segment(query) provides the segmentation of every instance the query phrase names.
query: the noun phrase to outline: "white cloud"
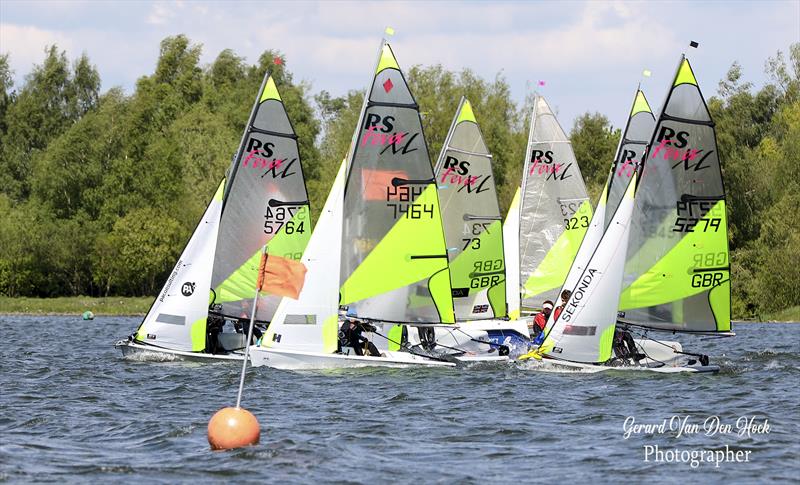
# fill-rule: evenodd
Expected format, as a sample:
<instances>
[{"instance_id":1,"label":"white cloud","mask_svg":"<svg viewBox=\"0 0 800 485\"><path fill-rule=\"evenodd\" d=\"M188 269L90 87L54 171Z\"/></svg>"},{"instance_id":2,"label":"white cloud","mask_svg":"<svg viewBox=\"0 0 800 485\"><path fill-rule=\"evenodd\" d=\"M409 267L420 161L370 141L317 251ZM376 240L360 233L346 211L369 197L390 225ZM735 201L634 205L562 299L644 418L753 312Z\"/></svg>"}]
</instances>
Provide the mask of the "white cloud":
<instances>
[{"instance_id":1,"label":"white cloud","mask_svg":"<svg viewBox=\"0 0 800 485\"><path fill-rule=\"evenodd\" d=\"M0 52L10 54L9 58L11 67L16 73L20 77L30 71L33 65L43 61L46 46L56 44L61 50L70 50L74 48L73 40L64 33L42 29L32 26L25 26L2 23L0 27Z\"/></svg>"},{"instance_id":2,"label":"white cloud","mask_svg":"<svg viewBox=\"0 0 800 485\"><path fill-rule=\"evenodd\" d=\"M518 101L526 95L526 80L544 79L564 117L564 126L569 126L573 116L588 109L612 114L616 106L628 106L630 94L644 67L654 71L648 83L659 88L667 83L678 57L690 38L697 38L705 48L695 52L699 78L709 96L733 59L739 59L747 73L760 73L765 57L797 40L799 3L747 3L721 4L614 2L593 1L564 3L546 2L322 2L316 3L262 2L158 2L130 5L125 15L81 3L60 2L59 7L77 20L56 28L57 22L43 23L34 6L19 2L10 16L7 2L1 3L3 18L0 50L12 52L12 62L18 73L28 73L32 62L41 62L44 45L55 42L73 58L85 50L99 69L105 88L122 83L130 92L137 77L154 71L160 39L183 32L194 42L203 44L203 63L211 62L222 49L229 48L252 64L265 49L276 49L285 54L288 67L298 80L311 80L315 91L326 89L335 95L366 86L380 37L388 24L398 32L391 41L402 66L442 63L447 69L471 68L486 79L503 70ZM740 33L751 31L753 23L759 25L759 43Z\"/></svg>"},{"instance_id":3,"label":"white cloud","mask_svg":"<svg viewBox=\"0 0 800 485\"><path fill-rule=\"evenodd\" d=\"M174 11L165 4L157 3L153 5L147 18L147 23L153 25L164 25L171 19L175 16Z\"/></svg>"}]
</instances>

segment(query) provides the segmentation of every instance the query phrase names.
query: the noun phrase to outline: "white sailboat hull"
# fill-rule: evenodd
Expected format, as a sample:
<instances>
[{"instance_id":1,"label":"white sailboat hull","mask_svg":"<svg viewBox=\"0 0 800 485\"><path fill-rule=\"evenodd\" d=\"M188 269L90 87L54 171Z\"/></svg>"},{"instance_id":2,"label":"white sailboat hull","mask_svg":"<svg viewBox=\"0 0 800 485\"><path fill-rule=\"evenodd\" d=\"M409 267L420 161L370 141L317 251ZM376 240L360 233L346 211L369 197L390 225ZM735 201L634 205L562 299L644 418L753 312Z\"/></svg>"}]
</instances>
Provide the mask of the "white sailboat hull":
<instances>
[{"instance_id":1,"label":"white sailboat hull","mask_svg":"<svg viewBox=\"0 0 800 485\"><path fill-rule=\"evenodd\" d=\"M404 352L385 352L386 357L374 357L339 354L330 354L283 349L256 347L250 347L250 361L254 367L265 366L278 369L289 370L377 367L388 367L399 368L415 366L434 367L454 367L456 363L434 360Z\"/></svg>"},{"instance_id":2,"label":"white sailboat hull","mask_svg":"<svg viewBox=\"0 0 800 485\"><path fill-rule=\"evenodd\" d=\"M245 355L241 352L234 352L226 354L213 354L174 350L146 345L126 340L122 340L115 343L115 348L119 348L122 352L124 358L130 360L153 362L185 361L204 362L236 361L241 362Z\"/></svg>"},{"instance_id":3,"label":"white sailboat hull","mask_svg":"<svg viewBox=\"0 0 800 485\"><path fill-rule=\"evenodd\" d=\"M609 371L642 372L648 372L672 374L675 373L716 373L720 371L720 367L715 365L698 366L665 365L658 367L653 367L646 365L636 365L613 367L613 366L590 364L558 360L548 358L544 358L540 361L537 360L534 368L539 367L543 370L552 371L566 371L594 373Z\"/></svg>"}]
</instances>

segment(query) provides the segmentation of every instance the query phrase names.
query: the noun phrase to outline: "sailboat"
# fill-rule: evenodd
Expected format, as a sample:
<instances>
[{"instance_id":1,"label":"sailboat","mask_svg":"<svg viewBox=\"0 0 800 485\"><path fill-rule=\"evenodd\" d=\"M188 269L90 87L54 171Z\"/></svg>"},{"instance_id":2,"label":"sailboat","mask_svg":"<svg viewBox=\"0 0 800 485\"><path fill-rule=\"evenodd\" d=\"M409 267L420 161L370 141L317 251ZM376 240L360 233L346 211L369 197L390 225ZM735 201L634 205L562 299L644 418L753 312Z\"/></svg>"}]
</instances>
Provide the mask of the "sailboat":
<instances>
[{"instance_id":1,"label":"sailboat","mask_svg":"<svg viewBox=\"0 0 800 485\"><path fill-rule=\"evenodd\" d=\"M585 268L581 270L567 306L549 330L545 341L538 353L551 365L596 371L618 368L664 372L718 372L720 367L708 364L707 356L685 352L680 348L664 344L666 357L656 357L639 345L643 358L619 359L611 354L617 328L633 333L636 327L645 339L650 329L711 334L730 334L730 294L725 199L713 123L688 60L683 56L641 163L636 166L621 202Z\"/></svg>"},{"instance_id":2,"label":"sailboat","mask_svg":"<svg viewBox=\"0 0 800 485\"><path fill-rule=\"evenodd\" d=\"M517 348L527 350L529 335L525 321L508 321L506 303L506 273L501 218L492 166L492 156L485 143L470 102L462 96L437 162L435 171L447 246L454 308L457 328L436 328L436 341L444 346L474 352L487 351L486 342L504 353L503 345L510 350Z\"/></svg>"},{"instance_id":3,"label":"sailboat","mask_svg":"<svg viewBox=\"0 0 800 485\"><path fill-rule=\"evenodd\" d=\"M288 369L306 368L421 365L430 366L453 366L455 362L428 354L408 343L409 325L426 327L454 323L449 269L436 185L424 138L419 111L389 44L384 39L380 45L377 64L351 144L346 163L340 170L303 260L308 269L307 284L296 301L283 301L276 317L259 346L252 347L251 360L254 366L264 365ZM353 355L348 348L339 348L337 339L339 306L346 307L348 316L371 324L370 338L383 352L382 357Z\"/></svg>"},{"instance_id":4,"label":"sailboat","mask_svg":"<svg viewBox=\"0 0 800 485\"><path fill-rule=\"evenodd\" d=\"M247 325L242 321L249 320L254 291L262 258L261 249L267 244L267 267L272 273L265 293L259 296L256 306L256 321L265 323L271 320L282 294L296 294L303 277L293 273L312 232L307 194L298 152L297 139L273 77L268 73L264 77L227 179L221 185L162 290L137 330L133 335L116 343L126 357L162 360L176 358L194 360L243 360Z\"/></svg>"},{"instance_id":5,"label":"sailboat","mask_svg":"<svg viewBox=\"0 0 800 485\"><path fill-rule=\"evenodd\" d=\"M589 226L593 211L580 170L569 140L544 97L536 95L534 99L521 185L514 195L503 229L508 280L506 286L509 317L513 320L530 314L531 310L539 308L545 300L558 301L559 292Z\"/></svg>"}]
</instances>

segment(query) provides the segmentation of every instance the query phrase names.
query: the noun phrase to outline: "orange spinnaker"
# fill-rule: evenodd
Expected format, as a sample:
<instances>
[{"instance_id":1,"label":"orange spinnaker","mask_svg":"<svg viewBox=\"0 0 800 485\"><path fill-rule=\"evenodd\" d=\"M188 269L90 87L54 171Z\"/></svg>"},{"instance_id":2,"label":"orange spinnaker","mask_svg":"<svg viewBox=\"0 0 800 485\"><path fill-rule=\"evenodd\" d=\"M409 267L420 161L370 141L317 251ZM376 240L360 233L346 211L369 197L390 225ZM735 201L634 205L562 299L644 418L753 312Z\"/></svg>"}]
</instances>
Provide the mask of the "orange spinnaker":
<instances>
[{"instance_id":1,"label":"orange spinnaker","mask_svg":"<svg viewBox=\"0 0 800 485\"><path fill-rule=\"evenodd\" d=\"M259 267L259 274L257 284L259 291L265 292L276 295L297 299L303 287L307 269L301 262L285 258L275 255L262 255Z\"/></svg>"}]
</instances>

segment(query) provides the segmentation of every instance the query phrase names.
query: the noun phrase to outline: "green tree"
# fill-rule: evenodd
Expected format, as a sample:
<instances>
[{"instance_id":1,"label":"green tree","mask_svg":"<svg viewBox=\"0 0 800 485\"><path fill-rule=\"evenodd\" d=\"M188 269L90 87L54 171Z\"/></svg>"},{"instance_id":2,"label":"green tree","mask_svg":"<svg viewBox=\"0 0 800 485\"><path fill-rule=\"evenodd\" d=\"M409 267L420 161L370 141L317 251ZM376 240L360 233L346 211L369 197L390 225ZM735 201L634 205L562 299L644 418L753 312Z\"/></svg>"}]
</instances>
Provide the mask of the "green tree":
<instances>
[{"instance_id":1,"label":"green tree","mask_svg":"<svg viewBox=\"0 0 800 485\"><path fill-rule=\"evenodd\" d=\"M47 147L49 141L59 136L73 123L96 105L100 84L99 74L84 55L75 64L74 71L71 70L65 52L52 45L45 50L46 56L42 65L37 65L27 77L25 84L6 111L5 120L8 130L3 137L4 141L0 158L0 175L4 192L17 201L28 198L30 187L29 175L33 158Z\"/></svg>"},{"instance_id":2,"label":"green tree","mask_svg":"<svg viewBox=\"0 0 800 485\"><path fill-rule=\"evenodd\" d=\"M94 279L95 283L107 292L111 289L125 295L152 295L157 292L166 275L173 266L181 250L180 244L185 240L179 222L163 211L151 208L144 208L131 211L115 223L112 232L98 239L99 250L94 255L95 266Z\"/></svg>"},{"instance_id":3,"label":"green tree","mask_svg":"<svg viewBox=\"0 0 800 485\"><path fill-rule=\"evenodd\" d=\"M614 157L621 133L620 129L614 129L607 117L599 113L592 114L587 112L576 119L573 128L570 133L570 139L574 153L580 167L591 201L597 201L600 195Z\"/></svg>"}]
</instances>

